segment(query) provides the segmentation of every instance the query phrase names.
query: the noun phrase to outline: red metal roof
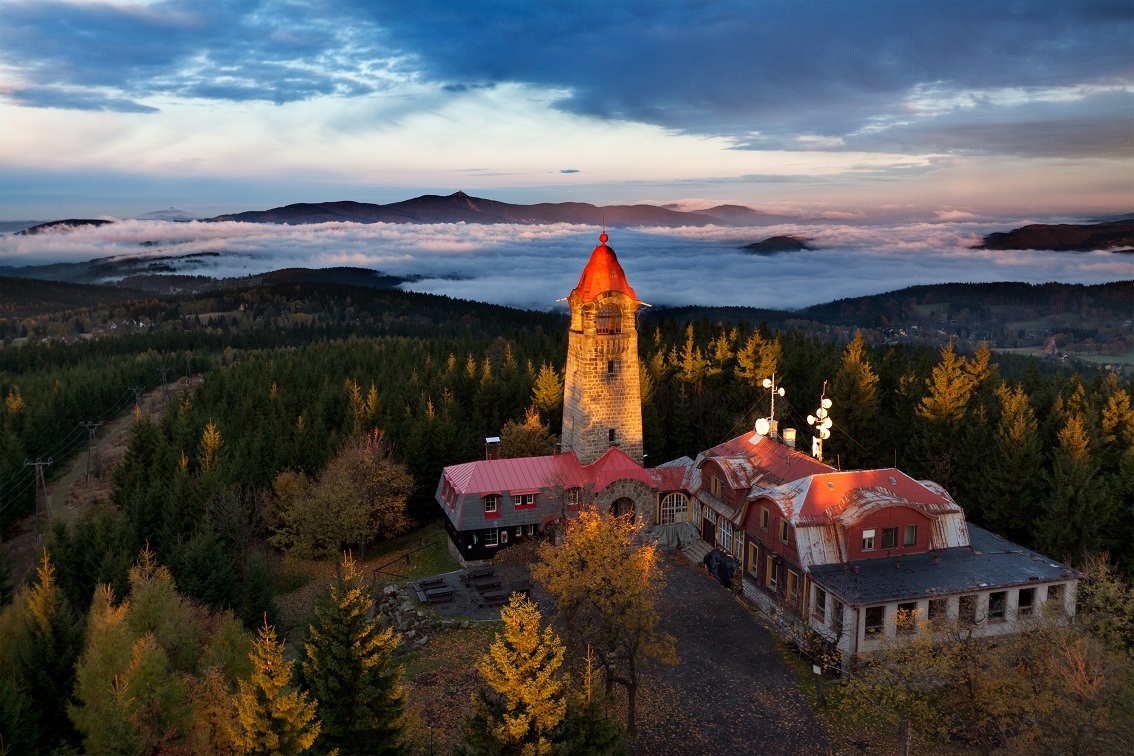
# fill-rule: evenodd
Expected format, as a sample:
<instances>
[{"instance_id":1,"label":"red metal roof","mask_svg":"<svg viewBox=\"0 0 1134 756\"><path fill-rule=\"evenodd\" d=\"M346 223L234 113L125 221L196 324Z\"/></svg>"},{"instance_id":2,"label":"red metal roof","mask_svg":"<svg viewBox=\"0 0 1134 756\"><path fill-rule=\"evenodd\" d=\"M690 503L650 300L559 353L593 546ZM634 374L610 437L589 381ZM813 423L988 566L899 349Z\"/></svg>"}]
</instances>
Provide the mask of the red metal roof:
<instances>
[{"instance_id":1,"label":"red metal roof","mask_svg":"<svg viewBox=\"0 0 1134 756\"><path fill-rule=\"evenodd\" d=\"M590 302L603 293L614 291L620 292L638 302L636 292L631 288L612 248L606 245L607 236L604 232L600 237L600 244L596 247L583 271L575 289L583 303Z\"/></svg>"},{"instance_id":2,"label":"red metal roof","mask_svg":"<svg viewBox=\"0 0 1134 756\"><path fill-rule=\"evenodd\" d=\"M725 442L705 452L704 456L742 458L754 468L751 483L758 482L767 486L776 486L812 475L834 472L835 468L820 462L810 456L774 440L751 431L743 435Z\"/></svg>"},{"instance_id":3,"label":"red metal roof","mask_svg":"<svg viewBox=\"0 0 1134 756\"><path fill-rule=\"evenodd\" d=\"M573 451L561 455L491 460L482 460L446 467L444 472L453 487L462 493L491 493L529 489L538 489L549 485L582 486L585 482L584 471Z\"/></svg>"},{"instance_id":4,"label":"red metal roof","mask_svg":"<svg viewBox=\"0 0 1134 756\"><path fill-rule=\"evenodd\" d=\"M824 515L829 518L839 517L845 512L853 516L852 510L862 509L873 502L890 506L921 505L914 507L927 513L955 510L957 506L951 499L915 480L906 474L894 468L829 473L814 476L798 513L800 519L818 518Z\"/></svg>"},{"instance_id":5,"label":"red metal roof","mask_svg":"<svg viewBox=\"0 0 1134 756\"><path fill-rule=\"evenodd\" d=\"M653 486L653 482L648 472L620 449L616 447L610 447L599 459L583 468L588 479L594 482L596 490L601 490L616 480L631 478L639 480L648 486Z\"/></svg>"},{"instance_id":6,"label":"red metal roof","mask_svg":"<svg viewBox=\"0 0 1134 756\"><path fill-rule=\"evenodd\" d=\"M653 487L660 492L668 492L679 491L683 489L683 483L687 470L686 466L683 465L679 466L660 466L647 471L653 482Z\"/></svg>"}]
</instances>

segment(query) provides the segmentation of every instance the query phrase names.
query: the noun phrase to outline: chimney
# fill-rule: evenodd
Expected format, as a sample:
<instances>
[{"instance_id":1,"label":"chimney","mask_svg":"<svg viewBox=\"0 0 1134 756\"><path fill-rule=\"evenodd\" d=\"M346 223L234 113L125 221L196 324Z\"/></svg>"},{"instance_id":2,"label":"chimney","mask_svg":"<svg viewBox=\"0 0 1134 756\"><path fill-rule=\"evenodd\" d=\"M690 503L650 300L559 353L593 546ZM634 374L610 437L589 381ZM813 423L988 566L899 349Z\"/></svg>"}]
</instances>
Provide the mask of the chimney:
<instances>
[{"instance_id":1,"label":"chimney","mask_svg":"<svg viewBox=\"0 0 1134 756\"><path fill-rule=\"evenodd\" d=\"M494 460L500 458L499 451L500 441L500 437L486 437L485 442L486 456L486 460Z\"/></svg>"},{"instance_id":2,"label":"chimney","mask_svg":"<svg viewBox=\"0 0 1134 756\"><path fill-rule=\"evenodd\" d=\"M774 420L769 420L769 435L773 438L778 437L779 433L779 425L778 421Z\"/></svg>"},{"instance_id":3,"label":"chimney","mask_svg":"<svg viewBox=\"0 0 1134 756\"><path fill-rule=\"evenodd\" d=\"M796 428L785 428L783 432L783 440L786 445L791 448L796 448Z\"/></svg>"}]
</instances>

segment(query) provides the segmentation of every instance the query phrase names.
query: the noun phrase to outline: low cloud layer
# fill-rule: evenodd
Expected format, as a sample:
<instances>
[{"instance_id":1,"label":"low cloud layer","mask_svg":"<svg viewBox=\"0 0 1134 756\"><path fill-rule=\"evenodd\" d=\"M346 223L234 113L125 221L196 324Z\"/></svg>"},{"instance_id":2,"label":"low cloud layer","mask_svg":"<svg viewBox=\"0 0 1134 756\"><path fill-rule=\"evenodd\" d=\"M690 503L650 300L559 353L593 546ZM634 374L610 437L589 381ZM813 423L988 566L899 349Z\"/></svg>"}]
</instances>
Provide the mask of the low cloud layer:
<instances>
[{"instance_id":1,"label":"low cloud layer","mask_svg":"<svg viewBox=\"0 0 1134 756\"><path fill-rule=\"evenodd\" d=\"M878 293L921 283L1002 281L1096 283L1134 278L1134 258L1110 253L994 252L968 249L985 234L1022 224L1025 220L992 223L949 219L941 222L878 226L786 224L761 228L612 229L610 241L639 296L653 305L713 305L798 308L843 297ZM525 308L548 309L571 291L596 242L597 229L565 224L541 226L410 225L334 223L303 226L281 226L239 223L180 223L130 220L99 227L33 235L0 237L0 266L83 261L120 255L148 257L214 252L219 256L193 259L184 272L224 277L240 276L289 267L357 266L403 275L422 275L428 278L405 288ZM806 236L819 249L764 257L741 251L743 245L772 235Z\"/></svg>"}]
</instances>

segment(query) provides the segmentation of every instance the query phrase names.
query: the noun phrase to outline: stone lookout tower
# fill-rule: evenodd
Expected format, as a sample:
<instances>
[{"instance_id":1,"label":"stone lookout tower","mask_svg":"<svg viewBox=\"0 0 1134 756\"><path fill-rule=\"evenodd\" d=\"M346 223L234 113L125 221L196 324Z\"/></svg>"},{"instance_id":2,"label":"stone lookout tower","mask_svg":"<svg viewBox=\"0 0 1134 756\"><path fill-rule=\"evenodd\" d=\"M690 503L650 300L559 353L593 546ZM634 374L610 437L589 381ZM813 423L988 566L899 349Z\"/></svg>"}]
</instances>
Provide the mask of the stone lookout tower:
<instances>
[{"instance_id":1,"label":"stone lookout tower","mask_svg":"<svg viewBox=\"0 0 1134 756\"><path fill-rule=\"evenodd\" d=\"M562 451L574 451L583 464L592 463L612 446L617 446L638 464L643 464L643 438L636 313L642 304L629 284L612 248L607 245L608 236L603 232L576 286L567 299L571 310L568 351L566 366L562 439Z\"/></svg>"}]
</instances>

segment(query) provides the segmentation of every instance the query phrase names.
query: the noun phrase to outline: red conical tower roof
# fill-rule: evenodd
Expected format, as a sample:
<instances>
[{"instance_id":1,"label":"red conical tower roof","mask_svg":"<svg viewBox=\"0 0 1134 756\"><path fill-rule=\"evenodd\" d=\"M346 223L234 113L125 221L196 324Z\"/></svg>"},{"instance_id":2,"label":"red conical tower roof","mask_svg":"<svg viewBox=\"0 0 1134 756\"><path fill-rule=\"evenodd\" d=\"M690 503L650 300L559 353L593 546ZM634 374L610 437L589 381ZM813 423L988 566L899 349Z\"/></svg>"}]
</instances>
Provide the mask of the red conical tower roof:
<instances>
[{"instance_id":1,"label":"red conical tower roof","mask_svg":"<svg viewBox=\"0 0 1134 756\"><path fill-rule=\"evenodd\" d=\"M580 278L575 290L583 303L590 302L603 293L613 291L621 292L637 302L637 295L627 281L626 276L616 257L614 250L606 244L608 237L605 232L599 236L600 243L594 250Z\"/></svg>"}]
</instances>

